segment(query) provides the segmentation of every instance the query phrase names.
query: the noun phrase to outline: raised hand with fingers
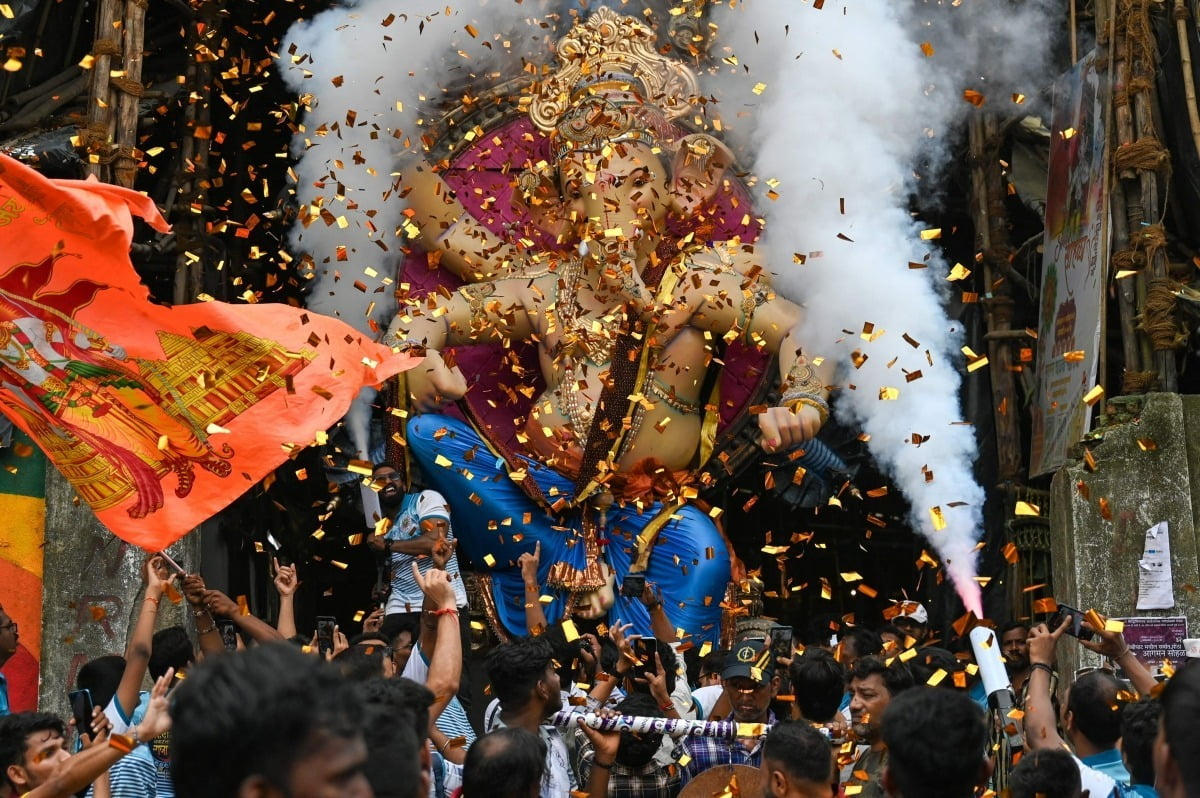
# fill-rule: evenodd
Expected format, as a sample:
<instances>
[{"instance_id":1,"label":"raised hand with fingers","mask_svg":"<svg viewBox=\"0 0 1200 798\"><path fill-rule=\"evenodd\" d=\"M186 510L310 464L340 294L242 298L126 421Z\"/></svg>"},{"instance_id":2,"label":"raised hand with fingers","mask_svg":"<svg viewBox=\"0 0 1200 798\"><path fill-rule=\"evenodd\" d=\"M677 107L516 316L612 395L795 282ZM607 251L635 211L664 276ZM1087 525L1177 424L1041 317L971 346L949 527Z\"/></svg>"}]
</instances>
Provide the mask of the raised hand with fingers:
<instances>
[{"instance_id":1,"label":"raised hand with fingers","mask_svg":"<svg viewBox=\"0 0 1200 798\"><path fill-rule=\"evenodd\" d=\"M229 618L233 618L241 613L239 605L221 591L213 590L204 590L204 604L212 615Z\"/></svg>"},{"instance_id":2,"label":"raised hand with fingers","mask_svg":"<svg viewBox=\"0 0 1200 798\"><path fill-rule=\"evenodd\" d=\"M444 571L455 550L458 541L447 539L444 527L438 534L430 555L431 561L436 569Z\"/></svg>"},{"instance_id":3,"label":"raised hand with fingers","mask_svg":"<svg viewBox=\"0 0 1200 798\"><path fill-rule=\"evenodd\" d=\"M204 594L207 588L203 578L199 573L189 574L183 579L182 587L184 595L189 604L197 608L203 607L205 602L204 598Z\"/></svg>"},{"instance_id":4,"label":"raised hand with fingers","mask_svg":"<svg viewBox=\"0 0 1200 798\"><path fill-rule=\"evenodd\" d=\"M151 691L148 705L141 723L133 729L134 735L139 742L148 742L169 730L171 726L171 719L168 709L167 694L174 680L175 674L174 668L169 668L155 683Z\"/></svg>"},{"instance_id":5,"label":"raised hand with fingers","mask_svg":"<svg viewBox=\"0 0 1200 798\"><path fill-rule=\"evenodd\" d=\"M527 588L532 587L536 588L538 585L538 572L540 564L540 541L537 541L533 552L525 552L521 554L518 560L518 565L521 571L524 583Z\"/></svg>"},{"instance_id":6,"label":"raised hand with fingers","mask_svg":"<svg viewBox=\"0 0 1200 798\"><path fill-rule=\"evenodd\" d=\"M445 571L436 569L432 569L422 574L415 561L411 565L414 577L423 593L440 609L456 609L456 599L453 588Z\"/></svg>"},{"instance_id":7,"label":"raised hand with fingers","mask_svg":"<svg viewBox=\"0 0 1200 798\"><path fill-rule=\"evenodd\" d=\"M300 583L295 565L280 565L278 558L273 558L273 562L275 570L274 585L277 591L281 597L293 597L300 584Z\"/></svg>"},{"instance_id":8,"label":"raised hand with fingers","mask_svg":"<svg viewBox=\"0 0 1200 798\"><path fill-rule=\"evenodd\" d=\"M641 635L627 635L628 630L634 626L631 622L624 624L614 624L609 627L609 637L616 646L620 655L617 660L615 668L618 674L625 674L637 660L632 645L632 641L638 639Z\"/></svg>"},{"instance_id":9,"label":"raised hand with fingers","mask_svg":"<svg viewBox=\"0 0 1200 798\"><path fill-rule=\"evenodd\" d=\"M150 554L143 565L142 579L148 596L155 597L161 596L167 585L173 584L176 575L170 572L164 559L159 554Z\"/></svg>"},{"instance_id":10,"label":"raised hand with fingers","mask_svg":"<svg viewBox=\"0 0 1200 798\"><path fill-rule=\"evenodd\" d=\"M364 620L362 626L363 633L374 633L381 630L386 612L381 608L375 608Z\"/></svg>"}]
</instances>

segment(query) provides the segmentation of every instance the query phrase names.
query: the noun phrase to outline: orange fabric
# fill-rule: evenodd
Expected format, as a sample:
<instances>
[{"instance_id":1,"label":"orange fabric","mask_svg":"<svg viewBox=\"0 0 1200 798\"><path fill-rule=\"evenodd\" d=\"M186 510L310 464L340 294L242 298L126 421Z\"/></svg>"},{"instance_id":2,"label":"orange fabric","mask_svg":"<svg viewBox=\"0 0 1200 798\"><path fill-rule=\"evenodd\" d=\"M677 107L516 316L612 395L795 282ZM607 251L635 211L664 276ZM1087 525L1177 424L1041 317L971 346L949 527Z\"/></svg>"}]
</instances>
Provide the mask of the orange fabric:
<instances>
[{"instance_id":1,"label":"orange fabric","mask_svg":"<svg viewBox=\"0 0 1200 798\"><path fill-rule=\"evenodd\" d=\"M147 550L160 550L221 509L342 417L362 387L376 384L413 364L414 358L395 354L338 320L281 304L239 305L211 302L170 308L153 304L128 259L134 214L162 232L169 229L150 199L137 193L94 181L53 181L0 154L0 380L0 411L30 435L116 535Z\"/></svg>"}]
</instances>

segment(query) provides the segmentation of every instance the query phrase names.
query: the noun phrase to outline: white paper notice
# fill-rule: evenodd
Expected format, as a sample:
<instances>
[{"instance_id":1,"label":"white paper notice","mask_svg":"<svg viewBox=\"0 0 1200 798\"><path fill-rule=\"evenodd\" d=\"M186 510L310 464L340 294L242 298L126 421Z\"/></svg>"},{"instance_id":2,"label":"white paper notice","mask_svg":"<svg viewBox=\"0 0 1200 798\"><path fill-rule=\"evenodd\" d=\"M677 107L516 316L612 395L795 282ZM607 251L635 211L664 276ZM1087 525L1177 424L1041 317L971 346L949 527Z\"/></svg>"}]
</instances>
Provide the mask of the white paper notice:
<instances>
[{"instance_id":1,"label":"white paper notice","mask_svg":"<svg viewBox=\"0 0 1200 798\"><path fill-rule=\"evenodd\" d=\"M1169 609L1174 607L1173 585L1168 524L1165 520L1146 530L1143 555L1138 564L1139 581L1137 610Z\"/></svg>"}]
</instances>

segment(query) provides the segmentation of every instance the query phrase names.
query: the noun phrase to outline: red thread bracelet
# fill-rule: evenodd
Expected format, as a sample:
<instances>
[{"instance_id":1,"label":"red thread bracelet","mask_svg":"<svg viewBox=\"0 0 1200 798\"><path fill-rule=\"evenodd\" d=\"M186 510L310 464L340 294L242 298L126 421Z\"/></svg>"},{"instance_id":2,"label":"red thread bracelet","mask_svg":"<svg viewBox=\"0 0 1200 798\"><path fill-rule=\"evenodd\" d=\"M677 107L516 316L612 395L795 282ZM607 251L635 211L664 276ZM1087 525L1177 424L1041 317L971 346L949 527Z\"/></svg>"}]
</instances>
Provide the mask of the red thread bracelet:
<instances>
[{"instance_id":1,"label":"red thread bracelet","mask_svg":"<svg viewBox=\"0 0 1200 798\"><path fill-rule=\"evenodd\" d=\"M458 616L459 612L458 612L457 608L447 608L434 611L433 614L436 618L444 615L451 615Z\"/></svg>"}]
</instances>

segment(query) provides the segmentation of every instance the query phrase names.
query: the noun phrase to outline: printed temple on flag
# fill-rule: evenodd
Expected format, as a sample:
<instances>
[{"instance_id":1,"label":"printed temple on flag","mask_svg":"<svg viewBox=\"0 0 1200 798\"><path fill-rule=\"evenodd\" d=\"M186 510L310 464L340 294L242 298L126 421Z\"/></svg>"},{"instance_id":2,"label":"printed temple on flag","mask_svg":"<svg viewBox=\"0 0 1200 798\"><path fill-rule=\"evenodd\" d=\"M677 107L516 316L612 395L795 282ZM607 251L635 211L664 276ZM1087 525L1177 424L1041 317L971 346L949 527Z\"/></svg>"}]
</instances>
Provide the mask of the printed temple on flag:
<instances>
[{"instance_id":1,"label":"printed temple on flag","mask_svg":"<svg viewBox=\"0 0 1200 798\"><path fill-rule=\"evenodd\" d=\"M94 181L54 181L4 155L0 157L0 324L0 412L32 437L113 533L148 550L161 550L222 508L341 418L358 392L410 366L416 359L394 353L338 320L281 304L234 305L218 302L172 307L153 304L128 258L135 214L162 232L168 228L151 201L138 193Z\"/></svg>"}]
</instances>

